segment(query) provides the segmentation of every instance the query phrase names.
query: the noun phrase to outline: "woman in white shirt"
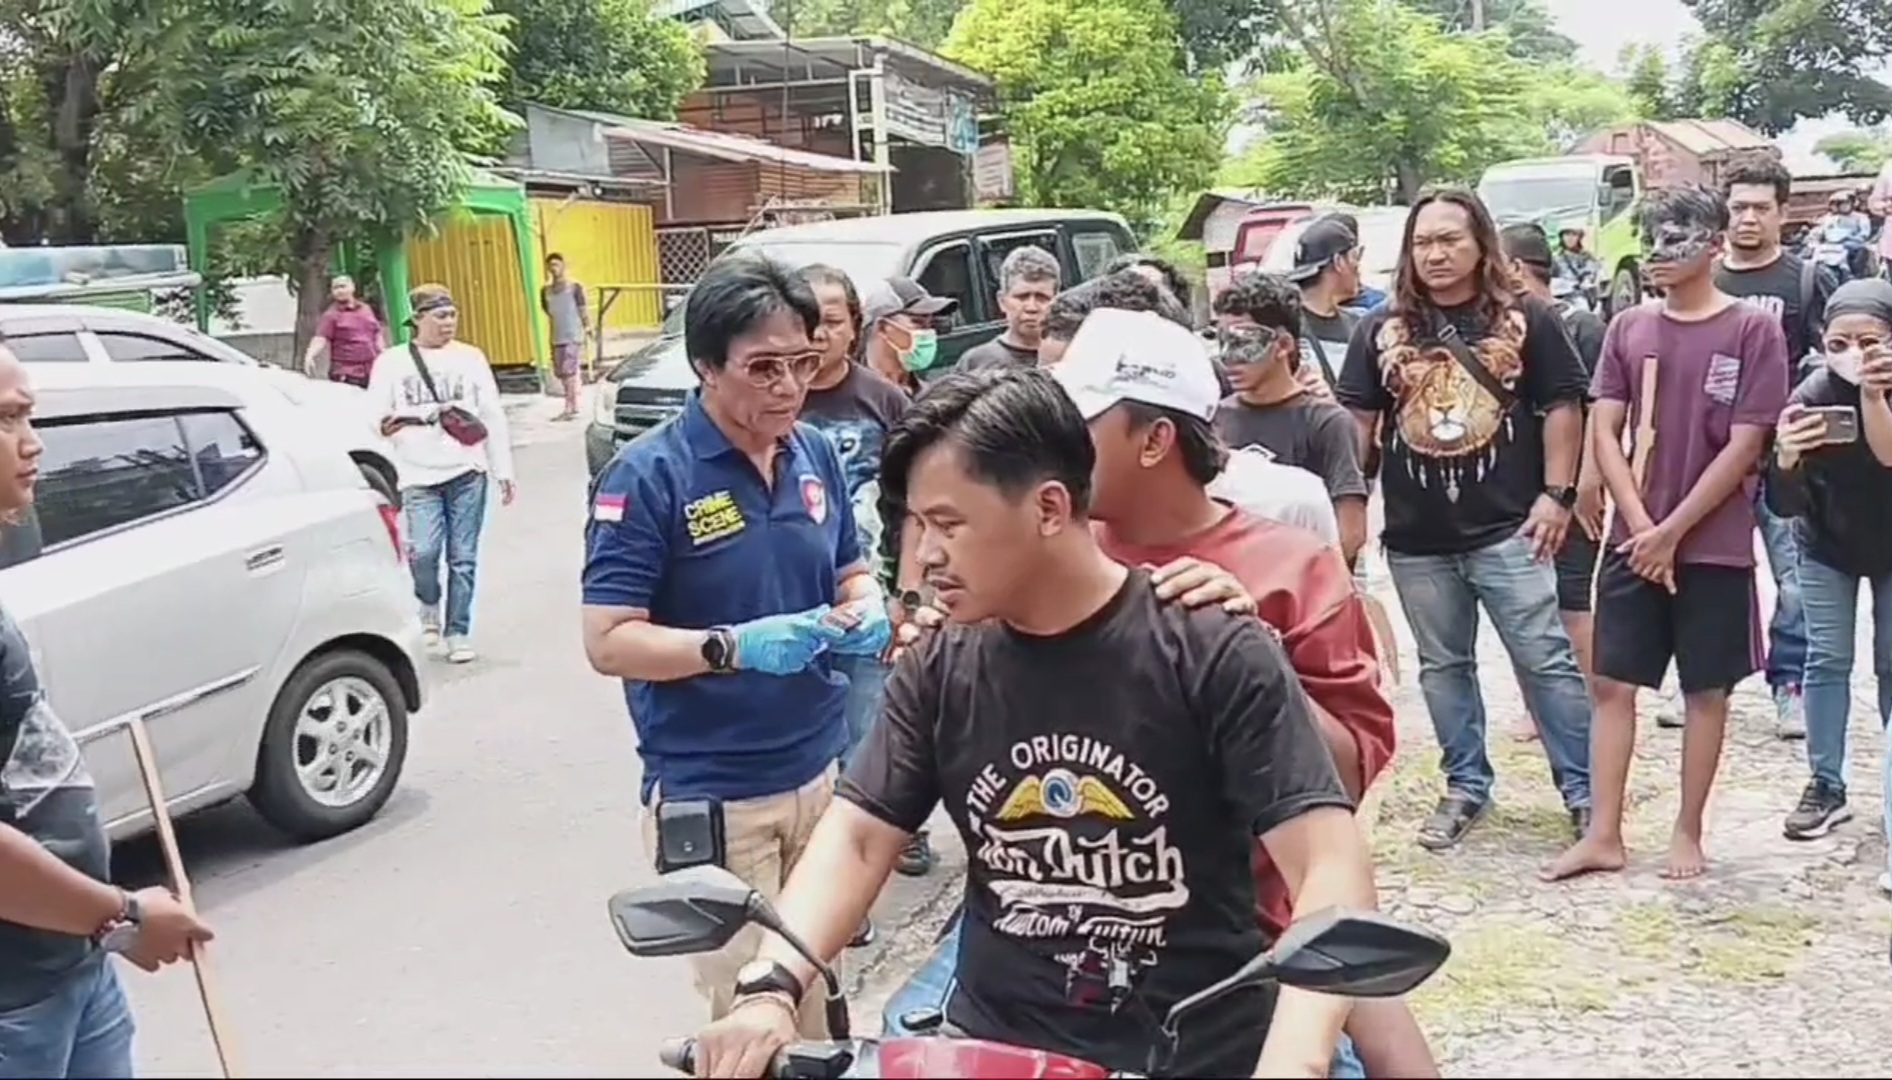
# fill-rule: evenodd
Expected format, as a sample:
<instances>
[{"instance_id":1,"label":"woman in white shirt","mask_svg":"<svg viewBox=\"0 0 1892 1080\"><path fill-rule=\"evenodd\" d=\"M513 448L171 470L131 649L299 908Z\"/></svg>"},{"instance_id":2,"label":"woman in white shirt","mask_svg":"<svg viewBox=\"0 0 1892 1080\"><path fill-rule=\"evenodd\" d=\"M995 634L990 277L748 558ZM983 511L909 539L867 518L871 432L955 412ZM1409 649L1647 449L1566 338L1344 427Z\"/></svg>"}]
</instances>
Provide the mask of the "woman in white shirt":
<instances>
[{"instance_id":1,"label":"woman in white shirt","mask_svg":"<svg viewBox=\"0 0 1892 1080\"><path fill-rule=\"evenodd\" d=\"M490 363L481 349L455 340L458 310L444 285L421 285L410 292L412 339L379 354L372 370L368 392L381 415L380 429L393 445L403 500L409 562L430 646L445 637L448 660L460 664L474 659L470 633L479 541L484 522L489 477L498 482L502 503L511 504L516 492L507 423ZM443 555L445 567L444 618L442 576Z\"/></svg>"}]
</instances>

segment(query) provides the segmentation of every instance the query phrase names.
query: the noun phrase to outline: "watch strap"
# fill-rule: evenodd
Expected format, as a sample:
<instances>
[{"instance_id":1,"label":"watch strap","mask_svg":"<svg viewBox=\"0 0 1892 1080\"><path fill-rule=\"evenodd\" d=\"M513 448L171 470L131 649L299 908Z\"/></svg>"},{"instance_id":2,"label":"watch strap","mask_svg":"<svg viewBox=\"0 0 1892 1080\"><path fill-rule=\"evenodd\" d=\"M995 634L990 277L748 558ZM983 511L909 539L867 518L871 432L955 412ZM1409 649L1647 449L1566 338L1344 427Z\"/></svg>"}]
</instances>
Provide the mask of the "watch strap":
<instances>
[{"instance_id":1,"label":"watch strap","mask_svg":"<svg viewBox=\"0 0 1892 1080\"><path fill-rule=\"evenodd\" d=\"M780 963L771 961L766 964L753 964L738 973L738 981L735 987L736 997L743 998L774 994L784 995L790 1003L797 1003L803 998L806 989L798 978Z\"/></svg>"},{"instance_id":2,"label":"watch strap","mask_svg":"<svg viewBox=\"0 0 1892 1080\"><path fill-rule=\"evenodd\" d=\"M709 628L701 650L701 654L711 673L728 673L734 669L735 653L735 641L733 631L725 625Z\"/></svg>"}]
</instances>

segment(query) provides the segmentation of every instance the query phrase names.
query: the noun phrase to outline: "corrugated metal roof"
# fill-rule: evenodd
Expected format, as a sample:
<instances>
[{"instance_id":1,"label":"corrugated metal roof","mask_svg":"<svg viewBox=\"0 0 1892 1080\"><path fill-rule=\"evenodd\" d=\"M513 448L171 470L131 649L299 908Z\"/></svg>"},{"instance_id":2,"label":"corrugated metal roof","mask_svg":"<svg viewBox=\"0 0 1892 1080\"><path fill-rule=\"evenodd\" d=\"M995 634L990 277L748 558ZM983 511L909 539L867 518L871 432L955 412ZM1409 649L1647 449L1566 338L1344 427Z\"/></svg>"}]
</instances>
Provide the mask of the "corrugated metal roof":
<instances>
[{"instance_id":1,"label":"corrugated metal roof","mask_svg":"<svg viewBox=\"0 0 1892 1080\"><path fill-rule=\"evenodd\" d=\"M1769 148L1775 145L1767 137L1734 120L1720 119L1709 120L1687 119L1671 121L1653 121L1648 123L1649 128L1693 154L1704 155L1722 151Z\"/></svg>"},{"instance_id":2,"label":"corrugated metal roof","mask_svg":"<svg viewBox=\"0 0 1892 1080\"><path fill-rule=\"evenodd\" d=\"M563 110L600 124L604 136L660 147L683 153L729 161L782 165L826 173L879 174L895 170L875 163L787 148L739 134L713 131L680 124L630 118L591 110Z\"/></svg>"}]
</instances>

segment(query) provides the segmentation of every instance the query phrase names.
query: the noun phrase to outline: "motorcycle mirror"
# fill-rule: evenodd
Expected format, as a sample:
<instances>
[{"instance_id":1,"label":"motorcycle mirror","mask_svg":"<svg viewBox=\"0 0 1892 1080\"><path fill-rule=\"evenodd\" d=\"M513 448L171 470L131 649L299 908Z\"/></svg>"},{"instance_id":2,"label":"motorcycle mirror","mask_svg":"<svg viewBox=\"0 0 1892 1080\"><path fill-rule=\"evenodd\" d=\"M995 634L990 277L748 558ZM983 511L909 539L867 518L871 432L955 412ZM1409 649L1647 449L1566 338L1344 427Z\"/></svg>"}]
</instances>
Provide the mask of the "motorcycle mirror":
<instances>
[{"instance_id":1,"label":"motorcycle mirror","mask_svg":"<svg viewBox=\"0 0 1892 1080\"><path fill-rule=\"evenodd\" d=\"M762 898L748 885L720 866L701 866L665 874L657 885L618 892L608 903L612 923L624 948L639 957L662 957L711 952L726 946L751 919Z\"/></svg>"},{"instance_id":2,"label":"motorcycle mirror","mask_svg":"<svg viewBox=\"0 0 1892 1080\"><path fill-rule=\"evenodd\" d=\"M1250 960L1230 976L1175 1003L1164 1022L1164 1031L1173 1036L1183 1017L1234 992L1273 983L1352 997L1380 998L1402 996L1429 978L1450 957L1450 945L1444 938L1425 930L1405 926L1377 913L1329 909L1295 921L1270 950Z\"/></svg>"},{"instance_id":3,"label":"motorcycle mirror","mask_svg":"<svg viewBox=\"0 0 1892 1080\"><path fill-rule=\"evenodd\" d=\"M1293 924L1272 949L1274 974L1282 985L1363 998L1395 997L1408 993L1434 974L1451 955L1450 943L1436 933L1404 925L1374 912L1347 912L1331 909Z\"/></svg>"}]
</instances>

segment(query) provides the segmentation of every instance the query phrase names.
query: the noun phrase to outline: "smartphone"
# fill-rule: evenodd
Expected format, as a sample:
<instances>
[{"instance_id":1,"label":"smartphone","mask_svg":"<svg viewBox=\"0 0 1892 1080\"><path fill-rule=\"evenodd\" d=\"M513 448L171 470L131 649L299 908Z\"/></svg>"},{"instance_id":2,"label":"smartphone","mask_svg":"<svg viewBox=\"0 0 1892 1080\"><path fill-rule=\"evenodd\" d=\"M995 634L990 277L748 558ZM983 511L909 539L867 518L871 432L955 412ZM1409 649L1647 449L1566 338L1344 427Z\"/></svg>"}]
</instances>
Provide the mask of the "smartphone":
<instances>
[{"instance_id":1,"label":"smartphone","mask_svg":"<svg viewBox=\"0 0 1892 1080\"><path fill-rule=\"evenodd\" d=\"M659 800L656 809L656 828L657 838L656 869L660 874L702 865L723 865L725 854L724 813L720 800L704 799Z\"/></svg>"},{"instance_id":2,"label":"smartphone","mask_svg":"<svg viewBox=\"0 0 1892 1080\"><path fill-rule=\"evenodd\" d=\"M1822 441L1828 445L1850 444L1858 441L1860 434L1858 413L1851 405L1808 407L1808 413L1822 416L1825 425Z\"/></svg>"}]
</instances>

